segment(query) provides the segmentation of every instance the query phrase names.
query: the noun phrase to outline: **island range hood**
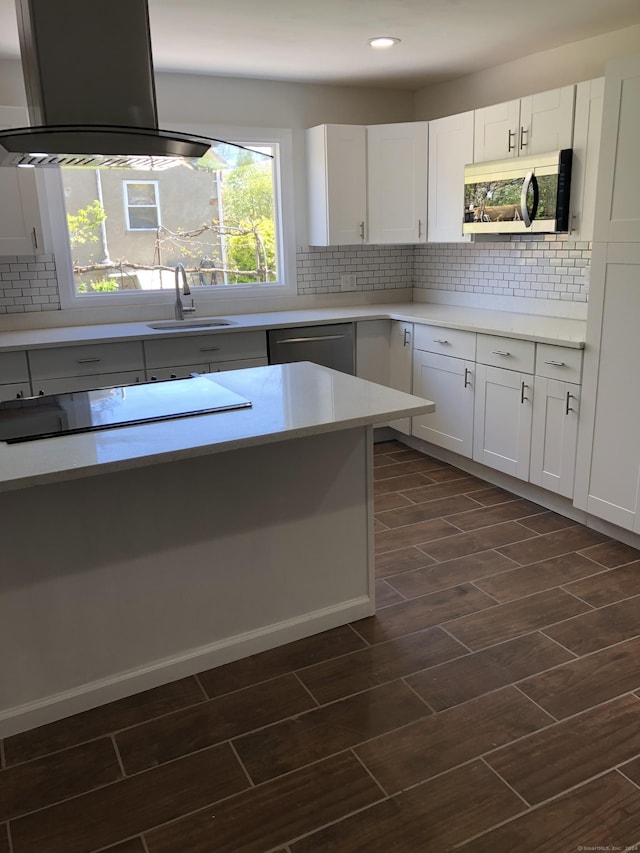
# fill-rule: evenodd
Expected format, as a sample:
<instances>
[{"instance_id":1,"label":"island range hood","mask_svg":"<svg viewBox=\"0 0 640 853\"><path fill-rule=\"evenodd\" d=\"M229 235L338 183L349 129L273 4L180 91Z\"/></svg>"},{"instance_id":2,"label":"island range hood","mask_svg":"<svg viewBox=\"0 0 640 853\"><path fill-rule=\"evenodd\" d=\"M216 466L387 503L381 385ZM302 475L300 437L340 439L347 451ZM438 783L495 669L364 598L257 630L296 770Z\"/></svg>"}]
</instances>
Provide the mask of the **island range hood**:
<instances>
[{"instance_id":1,"label":"island range hood","mask_svg":"<svg viewBox=\"0 0 640 853\"><path fill-rule=\"evenodd\" d=\"M76 166L162 169L185 162L195 162L211 148L213 140L190 134L158 129L158 121L147 0L16 0L21 53L27 98L30 126L0 131L0 165L29 166ZM215 139L221 147L244 148ZM252 151L260 159L267 155Z\"/></svg>"}]
</instances>

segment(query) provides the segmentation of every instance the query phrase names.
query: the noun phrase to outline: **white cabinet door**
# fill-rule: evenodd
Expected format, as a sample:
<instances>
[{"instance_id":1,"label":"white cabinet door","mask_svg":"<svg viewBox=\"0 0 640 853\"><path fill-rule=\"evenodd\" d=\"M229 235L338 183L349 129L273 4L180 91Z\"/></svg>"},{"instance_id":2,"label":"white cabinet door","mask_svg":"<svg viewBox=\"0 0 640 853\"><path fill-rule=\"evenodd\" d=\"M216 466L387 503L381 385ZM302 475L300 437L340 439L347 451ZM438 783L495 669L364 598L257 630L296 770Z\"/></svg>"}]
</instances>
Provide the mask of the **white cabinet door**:
<instances>
[{"instance_id":1,"label":"white cabinet door","mask_svg":"<svg viewBox=\"0 0 640 853\"><path fill-rule=\"evenodd\" d=\"M472 456L473 433L474 392L473 385L474 363L459 359L428 352L416 350L414 354L414 378L413 393L435 402L436 406L435 412L412 419L412 435L467 457Z\"/></svg>"},{"instance_id":2,"label":"white cabinet door","mask_svg":"<svg viewBox=\"0 0 640 853\"><path fill-rule=\"evenodd\" d=\"M464 202L464 166L474 160L474 112L471 111L446 117L429 122L428 197L427 242L470 242L470 235L463 235L462 230Z\"/></svg>"},{"instance_id":3,"label":"white cabinet door","mask_svg":"<svg viewBox=\"0 0 640 853\"><path fill-rule=\"evenodd\" d=\"M638 141L640 137L640 55L615 61L607 65L603 113L603 126L596 198L596 215L594 237L595 241L640 243L640 170L638 160Z\"/></svg>"},{"instance_id":4,"label":"white cabinet door","mask_svg":"<svg viewBox=\"0 0 640 853\"><path fill-rule=\"evenodd\" d=\"M368 240L369 244L426 243L427 221L427 168L428 122L408 122L402 123L368 126L367 131Z\"/></svg>"},{"instance_id":5,"label":"white cabinet door","mask_svg":"<svg viewBox=\"0 0 640 853\"><path fill-rule=\"evenodd\" d=\"M35 169L24 169L6 166L0 168L0 255L31 255L44 252L41 221L38 203Z\"/></svg>"},{"instance_id":6,"label":"white cabinet door","mask_svg":"<svg viewBox=\"0 0 640 853\"><path fill-rule=\"evenodd\" d=\"M640 396L636 369L640 361L640 337L638 333L638 318L640 314L640 244L611 243L607 245L595 244L592 268L592 279L596 285L594 296L593 315L588 321L583 391L583 414L580 433L576 479L576 505L599 517L630 530L640 532Z\"/></svg>"},{"instance_id":7,"label":"white cabinet door","mask_svg":"<svg viewBox=\"0 0 640 853\"><path fill-rule=\"evenodd\" d=\"M573 494L580 394L580 386L543 377L536 376L534 382L534 395L530 468L529 481L535 484L571 499Z\"/></svg>"},{"instance_id":8,"label":"white cabinet door","mask_svg":"<svg viewBox=\"0 0 640 853\"><path fill-rule=\"evenodd\" d=\"M548 152L572 146L575 87L571 85L481 109L475 110L474 163Z\"/></svg>"},{"instance_id":9,"label":"white cabinet door","mask_svg":"<svg viewBox=\"0 0 640 853\"><path fill-rule=\"evenodd\" d=\"M533 376L529 374L478 364L476 368L473 457L476 461L521 479L528 479L532 420Z\"/></svg>"},{"instance_id":10,"label":"white cabinet door","mask_svg":"<svg viewBox=\"0 0 640 853\"><path fill-rule=\"evenodd\" d=\"M413 324L394 320L390 325L389 370L389 387L412 394L413 344ZM411 435L411 418L404 418L390 422L389 426L407 435Z\"/></svg>"},{"instance_id":11,"label":"white cabinet door","mask_svg":"<svg viewBox=\"0 0 640 853\"><path fill-rule=\"evenodd\" d=\"M602 123L604 84L604 77L593 80L577 83L574 129L570 201L570 219L569 232L571 239L579 241L593 241L593 234L595 211L595 202Z\"/></svg>"},{"instance_id":12,"label":"white cabinet door","mask_svg":"<svg viewBox=\"0 0 640 853\"><path fill-rule=\"evenodd\" d=\"M474 155L473 162L481 162L504 159L517 156L518 150L518 138L520 107L520 100L507 102L475 110Z\"/></svg>"},{"instance_id":13,"label":"white cabinet door","mask_svg":"<svg viewBox=\"0 0 640 853\"><path fill-rule=\"evenodd\" d=\"M355 245L364 242L366 223L366 130L365 126L340 125L322 125L306 130L309 245Z\"/></svg>"},{"instance_id":14,"label":"white cabinet door","mask_svg":"<svg viewBox=\"0 0 640 853\"><path fill-rule=\"evenodd\" d=\"M523 156L548 152L572 147L575 91L575 87L572 85L522 98L520 104L520 123L518 137L518 153Z\"/></svg>"}]
</instances>

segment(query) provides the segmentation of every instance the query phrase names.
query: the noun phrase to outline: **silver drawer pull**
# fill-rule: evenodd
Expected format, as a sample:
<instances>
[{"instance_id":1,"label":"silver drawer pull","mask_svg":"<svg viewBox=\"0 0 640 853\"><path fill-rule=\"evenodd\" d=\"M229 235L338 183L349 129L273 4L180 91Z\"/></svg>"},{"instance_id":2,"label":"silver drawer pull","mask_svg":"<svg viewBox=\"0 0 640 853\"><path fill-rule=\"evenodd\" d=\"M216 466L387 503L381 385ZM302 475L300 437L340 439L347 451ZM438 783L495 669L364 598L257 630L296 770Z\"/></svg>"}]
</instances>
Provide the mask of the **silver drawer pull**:
<instances>
[{"instance_id":1,"label":"silver drawer pull","mask_svg":"<svg viewBox=\"0 0 640 853\"><path fill-rule=\"evenodd\" d=\"M201 347L200 346L199 351L203 352L218 351L220 350L220 347L211 346L209 347Z\"/></svg>"},{"instance_id":2,"label":"silver drawer pull","mask_svg":"<svg viewBox=\"0 0 640 853\"><path fill-rule=\"evenodd\" d=\"M552 360L551 360L543 362L547 365L557 366L560 367L565 366L565 362L558 361Z\"/></svg>"},{"instance_id":3,"label":"silver drawer pull","mask_svg":"<svg viewBox=\"0 0 640 853\"><path fill-rule=\"evenodd\" d=\"M291 344L309 342L339 340L345 337L342 333L338 335L312 336L313 337L302 337L283 339L276 342L279 344Z\"/></svg>"},{"instance_id":4,"label":"silver drawer pull","mask_svg":"<svg viewBox=\"0 0 640 853\"><path fill-rule=\"evenodd\" d=\"M510 357L511 353L507 351L492 351L492 354L501 356Z\"/></svg>"},{"instance_id":5,"label":"silver drawer pull","mask_svg":"<svg viewBox=\"0 0 640 853\"><path fill-rule=\"evenodd\" d=\"M433 339L433 342L441 344L447 344L450 342L446 339Z\"/></svg>"},{"instance_id":6,"label":"silver drawer pull","mask_svg":"<svg viewBox=\"0 0 640 853\"><path fill-rule=\"evenodd\" d=\"M85 358L76 360L78 364L91 363L96 363L101 361L101 358L97 357L89 357Z\"/></svg>"}]
</instances>

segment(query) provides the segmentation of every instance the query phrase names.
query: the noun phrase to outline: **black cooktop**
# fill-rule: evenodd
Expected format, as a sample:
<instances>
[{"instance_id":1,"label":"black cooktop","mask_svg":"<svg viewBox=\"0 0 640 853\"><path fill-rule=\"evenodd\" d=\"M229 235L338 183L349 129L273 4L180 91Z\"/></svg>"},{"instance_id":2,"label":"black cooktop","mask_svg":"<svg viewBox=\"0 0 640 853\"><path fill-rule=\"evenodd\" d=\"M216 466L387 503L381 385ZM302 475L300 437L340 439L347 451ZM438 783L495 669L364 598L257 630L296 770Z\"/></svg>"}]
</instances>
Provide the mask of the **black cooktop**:
<instances>
[{"instance_id":1,"label":"black cooktop","mask_svg":"<svg viewBox=\"0 0 640 853\"><path fill-rule=\"evenodd\" d=\"M77 392L17 399L0 402L0 440L9 444L50 437L80 433L242 408L252 407L250 401L203 376L192 376L187 378L144 383Z\"/></svg>"}]
</instances>

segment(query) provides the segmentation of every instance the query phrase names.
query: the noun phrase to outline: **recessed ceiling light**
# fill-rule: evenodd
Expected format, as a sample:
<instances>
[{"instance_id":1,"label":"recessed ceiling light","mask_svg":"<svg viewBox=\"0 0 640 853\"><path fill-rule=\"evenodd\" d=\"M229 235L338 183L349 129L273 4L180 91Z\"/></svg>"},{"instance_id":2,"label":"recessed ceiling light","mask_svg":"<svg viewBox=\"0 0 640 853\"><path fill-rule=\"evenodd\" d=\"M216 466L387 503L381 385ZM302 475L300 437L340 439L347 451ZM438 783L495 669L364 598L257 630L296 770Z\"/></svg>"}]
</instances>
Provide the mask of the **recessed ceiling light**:
<instances>
[{"instance_id":1,"label":"recessed ceiling light","mask_svg":"<svg viewBox=\"0 0 640 853\"><path fill-rule=\"evenodd\" d=\"M400 38L386 37L376 37L369 40L369 45L374 48L380 49L384 49L389 48L401 42Z\"/></svg>"}]
</instances>

